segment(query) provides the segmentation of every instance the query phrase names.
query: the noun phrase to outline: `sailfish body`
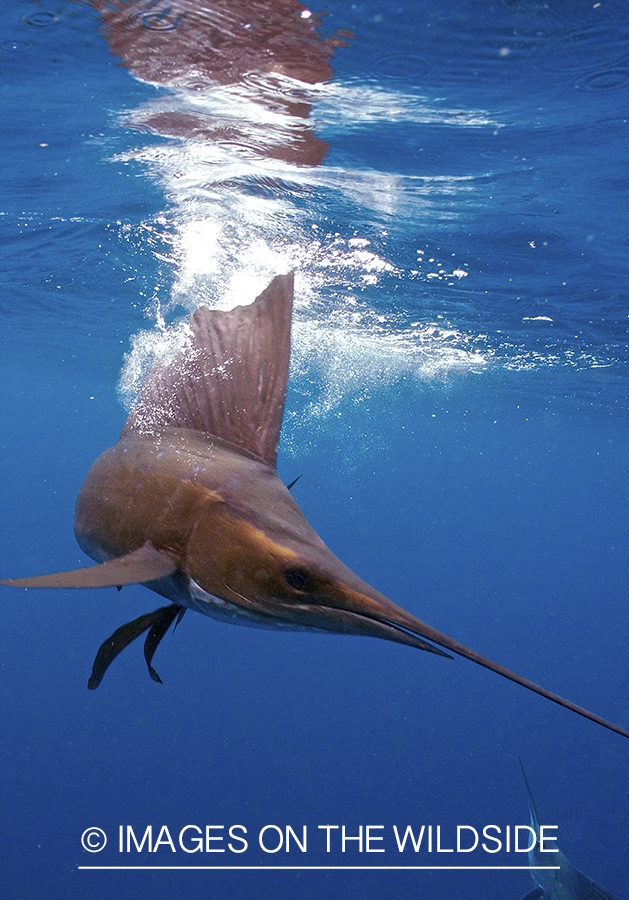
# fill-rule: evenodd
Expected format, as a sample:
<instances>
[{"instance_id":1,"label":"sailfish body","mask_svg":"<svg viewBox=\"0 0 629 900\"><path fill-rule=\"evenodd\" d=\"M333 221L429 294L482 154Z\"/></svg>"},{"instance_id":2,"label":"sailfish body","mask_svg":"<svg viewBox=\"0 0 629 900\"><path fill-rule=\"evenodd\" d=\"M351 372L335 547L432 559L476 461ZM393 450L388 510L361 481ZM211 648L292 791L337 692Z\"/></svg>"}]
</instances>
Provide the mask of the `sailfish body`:
<instances>
[{"instance_id":1,"label":"sailfish body","mask_svg":"<svg viewBox=\"0 0 629 900\"><path fill-rule=\"evenodd\" d=\"M274 469L289 367L293 277L280 275L252 305L221 313L201 308L191 317L191 341L181 354L150 372L139 402L129 418L118 443L99 456L85 480L77 500L74 530L79 544L93 559L104 562L137 553L142 560L152 554L160 577L145 583L177 606L240 624L366 633L391 632L392 639L440 652L418 637L369 618L369 612L401 618L406 614L363 582L336 558L314 531ZM172 621L177 611L168 606L153 627ZM90 682L93 688L103 675L106 656L98 664Z\"/></svg>"},{"instance_id":2,"label":"sailfish body","mask_svg":"<svg viewBox=\"0 0 629 900\"><path fill-rule=\"evenodd\" d=\"M144 653L152 678L160 680L151 663L156 648L171 623L187 609L242 624L369 635L403 643L446 657L445 647L624 736L629 733L486 658L427 625L370 587L335 557L312 528L274 469L289 371L293 275L278 276L252 304L225 312L200 308L192 315L187 343L179 353L149 371L140 399L128 418L118 443L99 456L85 479L76 503L75 532L80 547L100 565L74 571L0 582L15 587L96 587L141 583L172 602L121 627L100 648L88 686L97 687L111 661L133 639L148 630Z\"/></svg>"},{"instance_id":3,"label":"sailfish body","mask_svg":"<svg viewBox=\"0 0 629 900\"><path fill-rule=\"evenodd\" d=\"M536 835L535 844L528 854L530 865L535 868L531 870L531 876L536 886L521 900L617 900L612 894L575 868L560 850L540 850L540 837L541 821L522 761L520 760L521 767L528 795L529 804L530 824Z\"/></svg>"}]
</instances>

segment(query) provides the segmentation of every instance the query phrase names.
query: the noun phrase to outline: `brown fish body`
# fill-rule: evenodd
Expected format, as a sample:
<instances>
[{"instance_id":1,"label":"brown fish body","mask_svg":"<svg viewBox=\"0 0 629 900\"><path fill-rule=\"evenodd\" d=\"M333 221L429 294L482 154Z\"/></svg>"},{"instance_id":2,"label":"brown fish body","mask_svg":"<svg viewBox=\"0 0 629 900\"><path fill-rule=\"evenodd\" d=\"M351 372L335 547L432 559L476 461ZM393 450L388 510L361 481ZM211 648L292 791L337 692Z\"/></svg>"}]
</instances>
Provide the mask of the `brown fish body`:
<instances>
[{"instance_id":1,"label":"brown fish body","mask_svg":"<svg viewBox=\"0 0 629 900\"><path fill-rule=\"evenodd\" d=\"M628 738L628 732L464 646L402 609L355 575L329 550L309 524L274 468L289 370L293 275L278 276L252 304L224 312L200 308L192 315L187 343L174 357L152 368L118 442L96 459L76 500L75 533L81 548L100 564L86 569L2 582L15 587L100 587L140 583L170 600L170 604L123 625L100 647L88 686L96 689L111 662L130 642L146 631L145 656L152 679L160 680L151 663L156 648L172 622L187 609L241 624L369 635L413 646L443 656L446 648Z\"/></svg>"},{"instance_id":2,"label":"brown fish body","mask_svg":"<svg viewBox=\"0 0 629 900\"><path fill-rule=\"evenodd\" d=\"M390 626L369 621L371 613L405 627L422 624L361 580L331 552L309 524L291 494L268 461L219 438L189 429L167 428L155 435L126 434L95 461L83 484L76 503L75 532L80 547L99 563L115 559L141 548L147 541L158 551L173 559L177 571L173 576L146 583L149 588L179 604L215 618L242 619L244 624L337 631L361 631L368 634ZM414 636L400 631L398 640L439 652Z\"/></svg>"}]
</instances>

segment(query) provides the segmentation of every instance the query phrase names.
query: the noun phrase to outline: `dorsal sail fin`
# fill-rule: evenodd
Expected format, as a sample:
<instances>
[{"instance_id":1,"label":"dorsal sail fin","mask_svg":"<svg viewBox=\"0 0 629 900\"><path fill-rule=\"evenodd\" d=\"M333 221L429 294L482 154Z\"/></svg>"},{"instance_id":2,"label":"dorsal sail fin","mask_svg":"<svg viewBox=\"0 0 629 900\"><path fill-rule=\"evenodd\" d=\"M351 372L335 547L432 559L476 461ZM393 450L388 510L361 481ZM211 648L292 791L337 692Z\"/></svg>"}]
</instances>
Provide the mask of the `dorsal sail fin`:
<instances>
[{"instance_id":1,"label":"dorsal sail fin","mask_svg":"<svg viewBox=\"0 0 629 900\"><path fill-rule=\"evenodd\" d=\"M166 427L188 428L215 435L255 454L275 465L290 359L290 332L293 297L293 273L275 277L268 288L249 306L240 306L228 311L209 310L202 306L191 316L190 324L192 333L184 349L171 359L152 368L147 377L139 401L129 416L122 433L151 433Z\"/></svg>"}]
</instances>

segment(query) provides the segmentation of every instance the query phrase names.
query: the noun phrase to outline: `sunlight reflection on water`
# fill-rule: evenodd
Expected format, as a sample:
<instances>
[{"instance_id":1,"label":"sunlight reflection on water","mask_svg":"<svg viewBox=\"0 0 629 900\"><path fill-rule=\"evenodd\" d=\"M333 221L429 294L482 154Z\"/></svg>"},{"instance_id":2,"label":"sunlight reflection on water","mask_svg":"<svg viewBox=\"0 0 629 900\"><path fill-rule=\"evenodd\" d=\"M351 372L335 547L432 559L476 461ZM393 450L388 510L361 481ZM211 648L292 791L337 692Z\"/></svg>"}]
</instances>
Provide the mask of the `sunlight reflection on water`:
<instances>
[{"instance_id":1,"label":"sunlight reflection on water","mask_svg":"<svg viewBox=\"0 0 629 900\"><path fill-rule=\"evenodd\" d=\"M390 380L406 372L428 379L483 366L492 354L474 343L474 337L433 322L417 322L404 326L376 315L363 295L366 288L377 287L386 276L402 281L410 275L373 247L366 231L349 238L329 229L330 210L340 203L349 204L353 222L376 218L447 215L445 198L474 191L474 179L467 176L415 176L338 166L301 166L260 155L258 126L263 119L268 140L280 142L282 129L291 129L292 119L282 108L268 110L270 82L264 79L265 105L256 102L250 91L242 104L243 84L194 93L179 90L124 116L124 124L133 123L140 131L166 109L203 109L203 116L215 122L238 116L239 141L175 139L140 147L120 158L140 161L162 188L169 202L165 217L171 241L174 283L167 299L157 291L146 309L156 326L132 337L132 349L126 358L119 388L126 406L133 404L148 367L162 355L178 347L185 331L183 323L165 324L183 309L191 312L200 305L225 309L252 301L276 273L297 269L296 322L293 333L293 368L303 374L311 367L322 373L329 385L325 398L310 407L313 414L337 402L345 391L355 391L353 372L368 380ZM436 122L451 126L495 129L499 124L481 111L436 110L420 98L359 84L298 85L293 79L272 79L285 95L298 90L320 101L315 119L334 129L355 128L392 115L399 121ZM455 281L468 274L460 265L446 269L420 256L411 277ZM317 295L326 288L325 309ZM249 146L243 135L251 127Z\"/></svg>"}]
</instances>

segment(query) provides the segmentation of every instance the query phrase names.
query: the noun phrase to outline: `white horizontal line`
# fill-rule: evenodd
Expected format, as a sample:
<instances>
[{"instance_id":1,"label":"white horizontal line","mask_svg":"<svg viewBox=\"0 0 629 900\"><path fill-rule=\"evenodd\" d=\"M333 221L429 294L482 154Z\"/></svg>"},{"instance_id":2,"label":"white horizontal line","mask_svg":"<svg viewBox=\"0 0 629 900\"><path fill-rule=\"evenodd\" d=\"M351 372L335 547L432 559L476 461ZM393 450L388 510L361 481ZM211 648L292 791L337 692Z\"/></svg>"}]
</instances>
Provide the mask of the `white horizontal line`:
<instances>
[{"instance_id":1,"label":"white horizontal line","mask_svg":"<svg viewBox=\"0 0 629 900\"><path fill-rule=\"evenodd\" d=\"M337 866L333 865L307 866L272 866L268 865L250 866L199 866L169 865L153 866L144 865L128 866L121 865L95 866L78 866L78 870L235 870L239 871L290 870L310 871L315 870L452 870L559 870L561 866L440 866L436 865L432 866Z\"/></svg>"}]
</instances>

